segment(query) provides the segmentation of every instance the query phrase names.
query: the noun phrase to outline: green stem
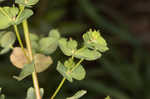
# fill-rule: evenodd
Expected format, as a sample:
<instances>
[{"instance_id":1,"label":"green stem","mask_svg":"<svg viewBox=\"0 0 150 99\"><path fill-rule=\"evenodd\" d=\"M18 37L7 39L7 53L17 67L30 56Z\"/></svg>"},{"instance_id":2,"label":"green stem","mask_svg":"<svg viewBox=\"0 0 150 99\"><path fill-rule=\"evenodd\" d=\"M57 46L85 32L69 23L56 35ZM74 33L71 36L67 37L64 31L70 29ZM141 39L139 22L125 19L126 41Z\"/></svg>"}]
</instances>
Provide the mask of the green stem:
<instances>
[{"instance_id":1,"label":"green stem","mask_svg":"<svg viewBox=\"0 0 150 99\"><path fill-rule=\"evenodd\" d=\"M58 87L54 93L51 97L50 99L54 99L57 94L60 90L64 83L66 79L64 76L61 82ZM73 67L75 68L72 68L71 72L81 64L81 61L82 63L84 59L80 59L80 61Z\"/></svg>"},{"instance_id":2,"label":"green stem","mask_svg":"<svg viewBox=\"0 0 150 99\"><path fill-rule=\"evenodd\" d=\"M54 99L57 94L60 90L64 83L66 79L67 78L63 78L61 82L56 90L50 99Z\"/></svg>"},{"instance_id":3,"label":"green stem","mask_svg":"<svg viewBox=\"0 0 150 99\"><path fill-rule=\"evenodd\" d=\"M17 17L18 19L22 13L24 9L24 6L19 5L21 6L19 6L20 10L20 11Z\"/></svg>"},{"instance_id":4,"label":"green stem","mask_svg":"<svg viewBox=\"0 0 150 99\"><path fill-rule=\"evenodd\" d=\"M14 25L14 30L16 34L17 38L17 39L22 50L24 54L28 61L29 59L25 51L21 38L18 30L17 25Z\"/></svg>"},{"instance_id":5,"label":"green stem","mask_svg":"<svg viewBox=\"0 0 150 99\"><path fill-rule=\"evenodd\" d=\"M82 63L84 59L80 59L80 60L71 70L71 72L75 70L73 69L75 69Z\"/></svg>"},{"instance_id":6,"label":"green stem","mask_svg":"<svg viewBox=\"0 0 150 99\"><path fill-rule=\"evenodd\" d=\"M23 26L25 38L28 52L29 53L30 63L33 59L33 57L31 43L29 32L27 20L24 20L23 22ZM33 83L35 91L36 97L36 99L42 99L40 95L40 90L37 76L36 70L34 68L34 72L32 74Z\"/></svg>"}]
</instances>

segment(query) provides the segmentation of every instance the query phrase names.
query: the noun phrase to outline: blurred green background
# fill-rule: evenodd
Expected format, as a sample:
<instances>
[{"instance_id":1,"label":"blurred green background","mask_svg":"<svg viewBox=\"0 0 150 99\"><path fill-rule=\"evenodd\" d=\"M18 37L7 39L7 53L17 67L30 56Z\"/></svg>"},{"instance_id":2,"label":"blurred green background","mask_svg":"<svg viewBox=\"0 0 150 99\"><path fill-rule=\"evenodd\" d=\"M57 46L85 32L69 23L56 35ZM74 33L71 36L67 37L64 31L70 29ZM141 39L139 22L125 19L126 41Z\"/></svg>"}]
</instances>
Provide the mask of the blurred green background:
<instances>
[{"instance_id":1,"label":"blurred green background","mask_svg":"<svg viewBox=\"0 0 150 99\"><path fill-rule=\"evenodd\" d=\"M102 35L106 40L110 49L108 52L104 53L102 58L98 60L93 62L89 62L85 61L83 64L87 71L87 75L85 80L81 81L75 81L74 83L70 83L66 81L63 87L55 99L64 99L69 96L73 95L74 93L80 89L85 89L89 92L81 99L104 99L104 97L108 95L112 97L112 99L150 99L150 45L150 4L150 0L41 0L33 9L35 13L29 20L30 30L31 31L38 34L47 35L50 29L55 28L59 30L62 36L67 37L71 37L82 43L82 34L86 32L90 28L100 30ZM24 80L19 82L12 78L13 75L18 75L20 71L17 68L13 67L9 60L10 53L0 56L0 85L3 89L2 93L6 94L6 99L24 99L26 95L27 88L32 87L32 81L30 76ZM57 60L62 60L66 58L59 49L52 55L54 62L54 64L46 71L38 75L39 79L40 87L44 88L45 92L44 99L48 99L52 94L55 90L62 78L62 77L56 70L56 66ZM4 1L4 3L0 5L8 5Z\"/></svg>"}]
</instances>

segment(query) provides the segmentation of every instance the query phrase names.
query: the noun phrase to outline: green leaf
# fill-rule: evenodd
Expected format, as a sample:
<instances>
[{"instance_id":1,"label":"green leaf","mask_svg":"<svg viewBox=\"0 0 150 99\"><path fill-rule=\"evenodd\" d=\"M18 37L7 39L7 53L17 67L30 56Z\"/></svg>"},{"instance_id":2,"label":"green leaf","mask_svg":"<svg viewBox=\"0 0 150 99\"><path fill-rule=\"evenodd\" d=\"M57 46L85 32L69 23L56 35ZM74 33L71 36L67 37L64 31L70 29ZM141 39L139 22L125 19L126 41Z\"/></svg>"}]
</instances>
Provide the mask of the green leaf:
<instances>
[{"instance_id":1,"label":"green leaf","mask_svg":"<svg viewBox=\"0 0 150 99\"><path fill-rule=\"evenodd\" d=\"M10 51L10 47L6 47L1 50L0 51L0 55L6 54L6 53Z\"/></svg>"},{"instance_id":2,"label":"green leaf","mask_svg":"<svg viewBox=\"0 0 150 99\"><path fill-rule=\"evenodd\" d=\"M81 90L76 93L71 97L65 98L68 99L79 99L80 98L88 92L85 90Z\"/></svg>"},{"instance_id":3,"label":"green leaf","mask_svg":"<svg viewBox=\"0 0 150 99\"><path fill-rule=\"evenodd\" d=\"M71 77L77 80L83 80L85 78L86 72L82 65L80 63L80 65L76 67L78 68L72 69L74 70L70 73Z\"/></svg>"},{"instance_id":4,"label":"green leaf","mask_svg":"<svg viewBox=\"0 0 150 99\"><path fill-rule=\"evenodd\" d=\"M85 78L86 72L83 67L84 66L80 65L76 67L74 67L75 65L75 63L68 63L66 64L70 66L69 69L66 65L65 67L66 63L65 64L64 66L60 61L59 61L57 65L57 71L64 77L68 80L68 81L73 82L73 78L77 80L83 80ZM71 67L73 68L70 68Z\"/></svg>"},{"instance_id":5,"label":"green leaf","mask_svg":"<svg viewBox=\"0 0 150 99\"><path fill-rule=\"evenodd\" d=\"M29 9L24 9L20 16L18 17L17 18L15 24L19 24L22 23L23 20L27 19L31 16L33 15L33 11Z\"/></svg>"},{"instance_id":6,"label":"green leaf","mask_svg":"<svg viewBox=\"0 0 150 99\"><path fill-rule=\"evenodd\" d=\"M83 37L85 45L89 48L97 50L101 52L105 52L105 51L109 50L109 47L108 49L107 44L104 38L101 36L99 31L94 31L90 30L84 34Z\"/></svg>"},{"instance_id":7,"label":"green leaf","mask_svg":"<svg viewBox=\"0 0 150 99\"><path fill-rule=\"evenodd\" d=\"M53 29L49 31L49 36L54 38L59 39L60 38L60 34L58 30L57 29Z\"/></svg>"},{"instance_id":8,"label":"green leaf","mask_svg":"<svg viewBox=\"0 0 150 99\"><path fill-rule=\"evenodd\" d=\"M0 24L0 29L4 29L9 27L10 26L15 23L15 19L17 15L18 11L19 12L18 8L14 7L0 7L0 21L1 19Z\"/></svg>"},{"instance_id":9,"label":"green leaf","mask_svg":"<svg viewBox=\"0 0 150 99\"><path fill-rule=\"evenodd\" d=\"M35 54L34 56L34 60L36 71L36 72L40 73L38 72L42 72L46 70L47 68L48 70L48 67L52 64L52 60L50 56L46 56L42 54Z\"/></svg>"},{"instance_id":10,"label":"green leaf","mask_svg":"<svg viewBox=\"0 0 150 99\"><path fill-rule=\"evenodd\" d=\"M73 82L73 80L71 76L68 72L68 68L63 65L59 60L57 66L57 71L64 77L68 80L68 81Z\"/></svg>"},{"instance_id":11,"label":"green leaf","mask_svg":"<svg viewBox=\"0 0 150 99\"><path fill-rule=\"evenodd\" d=\"M81 59L84 59L90 61L95 60L101 57L101 53L99 53L99 52L94 50L90 50L86 48L82 48L78 50L77 50L74 55L74 57Z\"/></svg>"},{"instance_id":12,"label":"green leaf","mask_svg":"<svg viewBox=\"0 0 150 99\"><path fill-rule=\"evenodd\" d=\"M0 39L0 46L4 48L9 47L15 43L16 37L14 33L12 32L6 32Z\"/></svg>"},{"instance_id":13,"label":"green leaf","mask_svg":"<svg viewBox=\"0 0 150 99\"><path fill-rule=\"evenodd\" d=\"M23 5L28 7L32 5L36 5L34 4L38 3L39 0L15 0L15 3Z\"/></svg>"},{"instance_id":14,"label":"green leaf","mask_svg":"<svg viewBox=\"0 0 150 99\"><path fill-rule=\"evenodd\" d=\"M1 94L3 95L0 95L0 99L5 99L5 95Z\"/></svg>"},{"instance_id":15,"label":"green leaf","mask_svg":"<svg viewBox=\"0 0 150 99\"><path fill-rule=\"evenodd\" d=\"M70 58L64 62L64 66L68 68L69 70L75 66L75 64L72 58Z\"/></svg>"},{"instance_id":16,"label":"green leaf","mask_svg":"<svg viewBox=\"0 0 150 99\"><path fill-rule=\"evenodd\" d=\"M104 99L111 99L110 96L108 96Z\"/></svg>"},{"instance_id":17,"label":"green leaf","mask_svg":"<svg viewBox=\"0 0 150 99\"><path fill-rule=\"evenodd\" d=\"M41 39L40 38L39 44L39 48L40 46L39 52L46 54L51 54L57 49L58 43L56 38L49 37L45 37Z\"/></svg>"},{"instance_id":18,"label":"green leaf","mask_svg":"<svg viewBox=\"0 0 150 99\"><path fill-rule=\"evenodd\" d=\"M2 87L1 89L0 87L0 92L1 96L0 94L0 99L5 99L5 95L1 94Z\"/></svg>"},{"instance_id":19,"label":"green leaf","mask_svg":"<svg viewBox=\"0 0 150 99\"><path fill-rule=\"evenodd\" d=\"M27 93L27 97L24 99L36 99L35 91L34 88L30 87L29 89L28 87ZM42 88L40 88L40 94L42 98L44 94L44 89Z\"/></svg>"},{"instance_id":20,"label":"green leaf","mask_svg":"<svg viewBox=\"0 0 150 99\"><path fill-rule=\"evenodd\" d=\"M70 39L68 42L67 39L63 38L59 40L59 46L61 50L64 54L68 56L72 56L75 52L77 49L77 44L78 46L77 41Z\"/></svg>"},{"instance_id":21,"label":"green leaf","mask_svg":"<svg viewBox=\"0 0 150 99\"><path fill-rule=\"evenodd\" d=\"M18 77L16 76L13 77L19 81L23 80L25 78L30 75L34 72L34 62L30 63L32 64L25 64L21 72Z\"/></svg>"},{"instance_id":22,"label":"green leaf","mask_svg":"<svg viewBox=\"0 0 150 99\"><path fill-rule=\"evenodd\" d=\"M30 33L30 40L33 41L38 41L40 39L38 35L34 33Z\"/></svg>"}]
</instances>

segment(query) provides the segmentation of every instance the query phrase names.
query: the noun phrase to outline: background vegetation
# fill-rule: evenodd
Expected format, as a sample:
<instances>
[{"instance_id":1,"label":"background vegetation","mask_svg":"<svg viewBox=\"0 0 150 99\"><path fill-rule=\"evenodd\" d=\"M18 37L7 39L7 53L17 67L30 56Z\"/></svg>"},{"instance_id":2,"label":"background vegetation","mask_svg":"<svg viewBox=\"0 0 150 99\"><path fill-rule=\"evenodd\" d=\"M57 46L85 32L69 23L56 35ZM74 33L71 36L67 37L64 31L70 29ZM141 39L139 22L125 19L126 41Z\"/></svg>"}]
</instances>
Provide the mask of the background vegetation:
<instances>
[{"instance_id":1,"label":"background vegetation","mask_svg":"<svg viewBox=\"0 0 150 99\"><path fill-rule=\"evenodd\" d=\"M85 32L90 28L99 29L107 41L109 45L110 50L104 54L102 58L94 62L84 62L83 64L87 70L87 75L85 80L81 81L77 81L72 84L67 81L58 95L55 99L62 99L67 96L71 96L75 92L80 89L87 89L89 93L82 98L85 99L104 99L105 95L110 95L114 99L150 99L150 65L149 54L150 46L149 48L150 40L150 9L149 11L150 2L147 0L110 0L40 0L37 6L34 7L35 15L29 20L30 30L35 33L44 35L48 35L49 29L56 28L60 31L61 35L68 37L71 37L80 41L81 39L81 35ZM10 54L6 54L0 57L0 85L3 89L3 93L7 96L7 99L23 99L26 95L26 91L32 84L31 77L29 77L24 80L19 82L12 78L12 76L19 73L19 71L17 68L13 67L8 58ZM53 65L46 71L38 75L39 77L40 87L44 87L45 91L44 99L48 99L48 96L53 93L56 87L60 82L62 77L56 70L56 63L57 59L64 60L66 57L58 50L52 56L55 61ZM10 5L4 2L0 5Z\"/></svg>"}]
</instances>

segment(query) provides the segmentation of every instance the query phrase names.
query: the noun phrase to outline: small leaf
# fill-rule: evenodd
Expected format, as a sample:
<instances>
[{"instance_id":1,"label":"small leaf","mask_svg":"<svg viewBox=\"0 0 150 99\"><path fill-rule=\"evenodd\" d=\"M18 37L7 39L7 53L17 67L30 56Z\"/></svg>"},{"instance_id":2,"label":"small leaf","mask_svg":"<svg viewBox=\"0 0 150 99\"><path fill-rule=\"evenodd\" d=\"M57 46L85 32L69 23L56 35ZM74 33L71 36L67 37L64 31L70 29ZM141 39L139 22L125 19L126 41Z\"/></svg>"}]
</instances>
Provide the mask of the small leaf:
<instances>
[{"instance_id":1,"label":"small leaf","mask_svg":"<svg viewBox=\"0 0 150 99\"><path fill-rule=\"evenodd\" d=\"M26 99L36 99L35 91L34 88L30 87L30 89L29 87L27 91L27 95ZM42 98L44 94L44 89L42 88L40 88L40 94Z\"/></svg>"},{"instance_id":2,"label":"small leaf","mask_svg":"<svg viewBox=\"0 0 150 99\"><path fill-rule=\"evenodd\" d=\"M5 95L1 94L3 95L0 95L0 99L5 99Z\"/></svg>"},{"instance_id":3,"label":"small leaf","mask_svg":"<svg viewBox=\"0 0 150 99\"><path fill-rule=\"evenodd\" d=\"M104 99L111 99L110 96L108 96Z\"/></svg>"},{"instance_id":4,"label":"small leaf","mask_svg":"<svg viewBox=\"0 0 150 99\"><path fill-rule=\"evenodd\" d=\"M49 37L45 37L43 38L39 41L39 45L40 49L39 52L46 54L51 54L57 49L58 43L56 38Z\"/></svg>"},{"instance_id":5,"label":"small leaf","mask_svg":"<svg viewBox=\"0 0 150 99\"><path fill-rule=\"evenodd\" d=\"M17 15L18 11L19 12L18 8L14 7L0 7L0 17L1 21L0 24L0 29L4 29L9 27L10 26L15 23L15 19Z\"/></svg>"},{"instance_id":6,"label":"small leaf","mask_svg":"<svg viewBox=\"0 0 150 99\"><path fill-rule=\"evenodd\" d=\"M16 37L14 33L12 32L7 32L1 37L0 42L1 47L6 48L4 47L9 47L15 43Z\"/></svg>"},{"instance_id":7,"label":"small leaf","mask_svg":"<svg viewBox=\"0 0 150 99\"><path fill-rule=\"evenodd\" d=\"M47 68L48 70L48 67L52 64L52 60L50 56L46 56L42 54L35 54L34 59L35 64L36 72L42 72L46 70Z\"/></svg>"},{"instance_id":8,"label":"small leaf","mask_svg":"<svg viewBox=\"0 0 150 99\"><path fill-rule=\"evenodd\" d=\"M38 41L40 39L38 35L34 33L30 33L30 40L33 41Z\"/></svg>"},{"instance_id":9,"label":"small leaf","mask_svg":"<svg viewBox=\"0 0 150 99\"><path fill-rule=\"evenodd\" d=\"M10 60L12 64L18 68L22 69L26 63L27 65L28 63L28 61L25 55L24 54L24 53L20 47L17 47L13 48L13 50L10 56ZM26 48L25 51L28 57L28 52Z\"/></svg>"},{"instance_id":10,"label":"small leaf","mask_svg":"<svg viewBox=\"0 0 150 99\"><path fill-rule=\"evenodd\" d=\"M19 81L23 80L25 78L30 75L34 72L34 62L30 63L32 64L25 64L22 70L21 71L21 72L18 77L16 76L12 76Z\"/></svg>"},{"instance_id":11,"label":"small leaf","mask_svg":"<svg viewBox=\"0 0 150 99\"><path fill-rule=\"evenodd\" d=\"M0 49L0 55L6 54L6 53L10 51L10 47L5 47L4 49L3 47L1 51Z\"/></svg>"},{"instance_id":12,"label":"small leaf","mask_svg":"<svg viewBox=\"0 0 150 99\"><path fill-rule=\"evenodd\" d=\"M17 18L15 23L18 24L22 23L23 20L27 19L31 16L33 15L33 11L29 9L24 9L20 16L18 17Z\"/></svg>"},{"instance_id":13,"label":"small leaf","mask_svg":"<svg viewBox=\"0 0 150 99\"><path fill-rule=\"evenodd\" d=\"M55 37L53 38L59 39L60 38L60 34L58 30L57 29L53 29L49 31L49 36L51 37Z\"/></svg>"},{"instance_id":14,"label":"small leaf","mask_svg":"<svg viewBox=\"0 0 150 99\"><path fill-rule=\"evenodd\" d=\"M75 64L72 58L70 58L64 62L64 66L68 68L69 70L75 66Z\"/></svg>"},{"instance_id":15,"label":"small leaf","mask_svg":"<svg viewBox=\"0 0 150 99\"><path fill-rule=\"evenodd\" d=\"M82 65L80 65L76 68L70 73L71 77L77 80L83 80L85 78L86 72Z\"/></svg>"},{"instance_id":16,"label":"small leaf","mask_svg":"<svg viewBox=\"0 0 150 99\"><path fill-rule=\"evenodd\" d=\"M74 55L74 57L81 59L84 59L90 61L95 60L101 57L101 53L97 52L99 51L90 50L86 48L82 48L78 50L77 50Z\"/></svg>"},{"instance_id":17,"label":"small leaf","mask_svg":"<svg viewBox=\"0 0 150 99\"><path fill-rule=\"evenodd\" d=\"M69 64L71 63L66 63L68 64L66 65L70 65L68 69L68 66L65 66L66 64L65 62L65 65L64 65L60 62L58 62L57 66L57 70L62 76L63 74L63 78L64 77L71 82L73 82L73 78L77 80L83 80L85 78L86 72L83 67L84 66L80 65L74 68L75 64L74 66L75 63ZM71 67L73 68L70 68Z\"/></svg>"},{"instance_id":18,"label":"small leaf","mask_svg":"<svg viewBox=\"0 0 150 99\"><path fill-rule=\"evenodd\" d=\"M93 49L97 50L101 52L105 52L105 51L109 50L109 47L108 49L107 44L104 38L101 36L99 31L92 31L91 29L83 35L84 42L87 47Z\"/></svg>"},{"instance_id":19,"label":"small leaf","mask_svg":"<svg viewBox=\"0 0 150 99\"><path fill-rule=\"evenodd\" d=\"M38 3L39 0L15 0L15 3L23 5L28 7L32 5L36 5L34 4Z\"/></svg>"},{"instance_id":20,"label":"small leaf","mask_svg":"<svg viewBox=\"0 0 150 99\"><path fill-rule=\"evenodd\" d=\"M57 71L64 77L68 80L68 81L73 82L73 80L71 76L68 72L67 66L66 68L59 60L57 66Z\"/></svg>"},{"instance_id":21,"label":"small leaf","mask_svg":"<svg viewBox=\"0 0 150 99\"><path fill-rule=\"evenodd\" d=\"M77 41L70 39L68 42L67 39L63 38L59 40L59 46L61 50L64 54L68 56L72 56L75 52L77 49Z\"/></svg>"},{"instance_id":22,"label":"small leaf","mask_svg":"<svg viewBox=\"0 0 150 99\"><path fill-rule=\"evenodd\" d=\"M71 97L65 98L68 99L79 99L80 98L88 92L85 90L81 90L76 93Z\"/></svg>"}]
</instances>

